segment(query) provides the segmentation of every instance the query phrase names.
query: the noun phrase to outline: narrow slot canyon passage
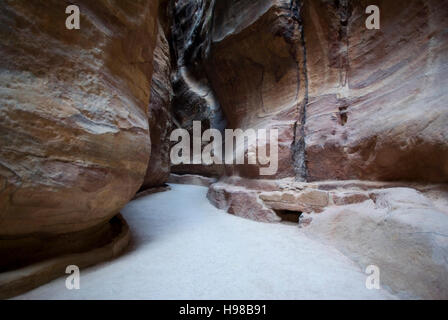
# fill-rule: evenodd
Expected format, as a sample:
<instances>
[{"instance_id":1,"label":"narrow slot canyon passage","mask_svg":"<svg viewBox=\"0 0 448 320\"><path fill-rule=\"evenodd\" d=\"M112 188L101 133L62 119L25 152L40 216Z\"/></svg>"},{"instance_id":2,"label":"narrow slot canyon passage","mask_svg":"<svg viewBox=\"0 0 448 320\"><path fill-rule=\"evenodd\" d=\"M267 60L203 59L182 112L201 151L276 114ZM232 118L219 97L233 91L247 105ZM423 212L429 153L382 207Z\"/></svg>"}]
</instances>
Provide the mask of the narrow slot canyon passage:
<instances>
[{"instance_id":1,"label":"narrow slot canyon passage","mask_svg":"<svg viewBox=\"0 0 448 320\"><path fill-rule=\"evenodd\" d=\"M448 299L448 59L448 0L376 0L374 4L366 0L33 0L26 1L0 0L0 247L0 299L274 299ZM75 284L80 271L80 288Z\"/></svg>"},{"instance_id":2,"label":"narrow slot canyon passage","mask_svg":"<svg viewBox=\"0 0 448 320\"><path fill-rule=\"evenodd\" d=\"M65 286L65 276L15 298L22 299L230 299L393 299L394 296L383 290L367 290L365 286L366 276L360 268L339 252L308 237L297 228L291 225L261 223L230 215L212 206L206 198L207 188L189 185L171 185L172 190L143 197L129 203L122 212L131 229L132 239L129 250L116 260L81 270L81 289L69 291Z\"/></svg>"}]
</instances>

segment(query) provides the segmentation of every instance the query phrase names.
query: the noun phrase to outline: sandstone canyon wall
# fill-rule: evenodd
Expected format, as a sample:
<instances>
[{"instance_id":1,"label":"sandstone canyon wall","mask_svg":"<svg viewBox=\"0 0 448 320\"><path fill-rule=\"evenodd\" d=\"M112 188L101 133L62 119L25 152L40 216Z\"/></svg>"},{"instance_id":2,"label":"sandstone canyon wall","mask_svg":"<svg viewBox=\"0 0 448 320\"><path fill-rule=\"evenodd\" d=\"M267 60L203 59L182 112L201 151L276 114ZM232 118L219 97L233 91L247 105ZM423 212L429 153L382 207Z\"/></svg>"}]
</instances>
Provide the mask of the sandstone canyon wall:
<instances>
[{"instance_id":1,"label":"sandstone canyon wall","mask_svg":"<svg viewBox=\"0 0 448 320\"><path fill-rule=\"evenodd\" d=\"M171 83L171 69L170 50L163 26L159 25L159 29L156 47L154 53L154 70L151 87L151 95L148 114L151 144L151 154L147 170L142 188L146 188L163 185L169 179L171 165L170 160L170 135L172 128L171 105L173 93Z\"/></svg>"},{"instance_id":2,"label":"sandstone canyon wall","mask_svg":"<svg viewBox=\"0 0 448 320\"><path fill-rule=\"evenodd\" d=\"M65 243L66 247L55 251L50 248L57 243L55 235L92 230L92 234L108 221L132 198L143 182L150 154L150 142L147 113L153 67L153 51L156 44L158 1L77 1L81 14L81 30L69 30L65 28L67 2L54 0L44 1L31 0L27 1L2 1L0 5L0 102L0 245L3 269L19 263L28 254L42 253L50 255L70 251L70 244L78 251L80 244L73 240ZM81 239L88 241L89 237L84 234Z\"/></svg>"},{"instance_id":3,"label":"sandstone canyon wall","mask_svg":"<svg viewBox=\"0 0 448 320\"><path fill-rule=\"evenodd\" d=\"M445 31L448 26L448 1L431 0L426 1L308 1L304 7L304 28L308 57L307 61L309 96L305 128L305 139L309 178L313 180L338 179L399 180L448 182L448 96L445 89L448 79L446 72L448 65L448 37ZM365 8L371 4L377 4L381 10L381 30L367 30L365 26Z\"/></svg>"},{"instance_id":4,"label":"sandstone canyon wall","mask_svg":"<svg viewBox=\"0 0 448 320\"><path fill-rule=\"evenodd\" d=\"M211 37L210 30L212 28L215 3L220 1L211 0L201 1L180 0L171 2L171 9L173 18L172 29L173 73L172 80L174 95L172 105L174 126L188 130L191 136L193 132L193 121L201 121L201 132L213 128L223 131L227 124L219 102L207 76L205 68L206 64L205 60L209 54ZM176 173L193 173L208 176L220 176L225 172L222 165L196 165L182 164L173 166L172 171Z\"/></svg>"},{"instance_id":5,"label":"sandstone canyon wall","mask_svg":"<svg viewBox=\"0 0 448 320\"><path fill-rule=\"evenodd\" d=\"M298 178L306 178L303 149L291 147L299 146L300 135L296 134L298 122L302 121L305 100L306 86L305 60L298 3L289 1L220 1L215 8L215 18L212 32L212 42L207 67L207 71L227 119L230 128L253 129L279 129L279 156L278 173L267 178L281 178L295 175L296 168ZM238 165L227 172L253 178L259 177L258 165ZM255 146L247 146L248 151ZM295 158L297 166L292 165Z\"/></svg>"},{"instance_id":6,"label":"sandstone canyon wall","mask_svg":"<svg viewBox=\"0 0 448 320\"><path fill-rule=\"evenodd\" d=\"M447 109L448 97L444 89L448 80L444 75L447 67L447 2L443 0L417 1L299 1L262 0L258 1L229 1L205 2L210 6L214 6L211 23L207 20L198 28L199 21L189 22L198 29L193 42L201 44L201 54L192 54L183 64L201 70L202 81L211 87L228 123L227 128L277 128L279 132L279 169L277 174L268 178L281 178L294 176L299 180L343 180L352 179L397 181L395 180L446 182L448 178L448 114ZM381 30L367 30L365 8L375 3L381 10ZM231 166L227 173L258 179L258 166ZM178 5L182 4L182 13L188 12L192 17L203 9L197 2L173 1ZM174 30L184 30L186 22L174 24ZM193 102L183 100L184 107L190 108Z\"/></svg>"},{"instance_id":7,"label":"sandstone canyon wall","mask_svg":"<svg viewBox=\"0 0 448 320\"><path fill-rule=\"evenodd\" d=\"M448 182L448 68L448 0L373 0L165 0L157 1L77 0L81 13L81 30L66 30L65 2L54 0L7 1L0 3L0 272L64 253L78 252L107 243L113 236L117 222L109 222L139 189L162 185L167 181L170 171L221 177L219 181L188 176L198 184L210 186L208 197L216 206L233 214L260 221L276 222L289 215L315 214L328 211L344 213L347 205L357 205L356 210L367 210L357 224L386 226L385 234L398 227L410 234L416 230L423 235L420 241L425 250L419 258L425 269L433 266L431 243L437 243L437 257L444 257L445 249L429 225L411 223L401 216L417 208L416 220L440 221L442 227L448 225L442 207L437 205L438 196L447 195L429 183ZM260 177L260 165L188 165L169 167L170 130L177 127L192 131L193 121L201 121L202 129L277 129L279 133L279 160L277 174ZM357 239L347 243L344 232L346 217L321 218L322 225L313 228L344 248L349 248ZM381 30L367 30L365 8L374 3L381 9ZM412 245L413 237L397 244L393 236L384 243L373 236L372 243L399 249ZM443 262L427 275L447 284ZM400 211L390 228L381 217ZM421 202L403 207L408 198L422 196ZM385 260L391 269L397 269L396 260L386 255ZM423 197L422 193L437 194L435 204ZM353 228L349 235L362 236L361 228ZM254 145L244 146L246 155L256 149ZM182 182L185 176L173 176L171 181ZM416 288L418 294L427 295L426 288ZM437 295L446 296L446 290L439 287ZM394 190L405 185L413 190ZM411 273L419 274L419 268L411 268ZM369 212L378 219L371 223ZM359 242L370 243L370 238Z\"/></svg>"}]
</instances>

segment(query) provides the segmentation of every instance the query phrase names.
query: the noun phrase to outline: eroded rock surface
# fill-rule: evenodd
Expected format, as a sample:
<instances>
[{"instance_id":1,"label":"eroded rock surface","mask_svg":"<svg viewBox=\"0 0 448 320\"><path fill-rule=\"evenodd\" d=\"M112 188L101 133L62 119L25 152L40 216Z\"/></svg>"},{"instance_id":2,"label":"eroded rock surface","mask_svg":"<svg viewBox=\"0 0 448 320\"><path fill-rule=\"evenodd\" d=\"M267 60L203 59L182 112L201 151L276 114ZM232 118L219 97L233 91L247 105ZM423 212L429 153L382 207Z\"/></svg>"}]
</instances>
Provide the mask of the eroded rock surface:
<instances>
[{"instance_id":1,"label":"eroded rock surface","mask_svg":"<svg viewBox=\"0 0 448 320\"><path fill-rule=\"evenodd\" d=\"M279 129L279 171L271 177L259 177L259 165L228 166L226 174L255 178L280 178L295 176L299 180L315 181L333 179L343 180L354 179L369 180L446 182L448 178L448 121L446 84L447 54L448 39L446 34L448 9L444 0L416 1L374 1L381 11L380 30L368 30L365 25L367 1L298 1L265 0L261 1L208 1L206 8L181 1L175 1L184 14L182 19L175 24L179 30L188 30L181 39L192 41L177 42L177 49L187 54L182 66L199 71L200 78L214 94L227 120L227 128ZM184 111L198 119L212 119L203 111L190 112ZM187 15L213 18L187 20ZM198 86L184 82L189 91Z\"/></svg>"},{"instance_id":2,"label":"eroded rock surface","mask_svg":"<svg viewBox=\"0 0 448 320\"><path fill-rule=\"evenodd\" d=\"M113 216L132 198L143 182L150 154L150 143L147 111L150 95L150 86L153 68L153 50L156 42L158 1L77 1L81 12L81 30L68 30L65 26L67 3L55 0L43 1L2 1L0 8L0 50L2 58L0 64L0 242L18 238L27 239L23 245L42 249L39 237L80 231L105 223Z\"/></svg>"},{"instance_id":3,"label":"eroded rock surface","mask_svg":"<svg viewBox=\"0 0 448 320\"><path fill-rule=\"evenodd\" d=\"M381 30L368 30L365 26L365 8L373 2L369 1L305 1L303 16L307 55L308 99L305 129L306 156L309 180L343 179L428 181L448 182L448 95L445 89L448 82L446 71L448 67L448 37L445 31L448 26L446 1L385 1L375 1L381 10Z\"/></svg>"},{"instance_id":4,"label":"eroded rock surface","mask_svg":"<svg viewBox=\"0 0 448 320\"><path fill-rule=\"evenodd\" d=\"M227 210L233 206L237 209L231 209L233 214L244 217L251 218L258 221L271 222L279 221L275 217L276 211L287 211L305 213L309 214L322 212L329 207L363 203L368 200L376 200L379 190L398 188L411 188L408 190L417 190L423 194L422 199L431 199L431 204L443 212L447 207L447 203L439 199L447 199L448 193L444 184L435 184L431 185L419 183L391 182L374 182L354 180L340 181L299 182L292 178L273 180L264 180L243 178L236 176L224 177L210 186L208 197L219 208ZM255 215L251 214L252 209L243 203L251 202L261 210ZM421 200L415 200L410 192L408 204ZM238 198L232 198L232 194L239 194ZM438 205L434 205L434 201L439 201ZM402 192L401 197L403 202L404 197ZM236 202L244 202L240 204Z\"/></svg>"},{"instance_id":5,"label":"eroded rock surface","mask_svg":"<svg viewBox=\"0 0 448 320\"><path fill-rule=\"evenodd\" d=\"M211 38L211 32L215 3L220 1L211 0L201 1L179 0L173 0L171 6L173 13L172 38L173 62L173 87L174 95L172 105L174 126L189 130L191 138L193 134L193 121L201 121L201 133L208 129L212 128L222 131L226 126L226 121L218 100L206 74L205 67L205 60L209 54ZM173 172L199 174L209 176L220 176L224 171L223 165L212 165L214 166L186 164L172 167Z\"/></svg>"},{"instance_id":6,"label":"eroded rock surface","mask_svg":"<svg viewBox=\"0 0 448 320\"><path fill-rule=\"evenodd\" d=\"M282 178L295 175L293 162L297 160L297 176L303 180L305 176L303 150L293 148L300 139L301 133L298 127L303 115L306 89L306 79L302 33L299 11L301 5L295 1L280 1L220 1L215 7L215 21L212 32L212 42L209 59L207 63L207 73L228 121L228 127L235 129L277 129L279 133L278 170L275 174L261 178ZM260 179L259 165L250 165L235 165L228 174L235 174ZM261 146L270 150L270 139ZM246 151L255 149L255 145L248 145Z\"/></svg>"},{"instance_id":7,"label":"eroded rock surface","mask_svg":"<svg viewBox=\"0 0 448 320\"><path fill-rule=\"evenodd\" d=\"M165 183L169 179L171 165L170 158L170 136L172 128L171 109L171 103L173 94L171 83L171 72L170 49L163 29L160 24L156 47L154 51L154 70L151 87L151 98L148 115L151 141L151 154L144 182L142 187L145 188L159 186Z\"/></svg>"},{"instance_id":8,"label":"eroded rock surface","mask_svg":"<svg viewBox=\"0 0 448 320\"><path fill-rule=\"evenodd\" d=\"M312 215L313 222L305 229L312 237L317 238L329 243L337 248L354 261L364 270L371 265L378 267L380 271L381 286L387 288L402 298L444 299L448 298L448 268L447 264L448 254L448 215L437 209L425 195L411 188L387 188L370 192L372 199L359 204L348 205L340 207L332 207L317 215Z\"/></svg>"}]
</instances>

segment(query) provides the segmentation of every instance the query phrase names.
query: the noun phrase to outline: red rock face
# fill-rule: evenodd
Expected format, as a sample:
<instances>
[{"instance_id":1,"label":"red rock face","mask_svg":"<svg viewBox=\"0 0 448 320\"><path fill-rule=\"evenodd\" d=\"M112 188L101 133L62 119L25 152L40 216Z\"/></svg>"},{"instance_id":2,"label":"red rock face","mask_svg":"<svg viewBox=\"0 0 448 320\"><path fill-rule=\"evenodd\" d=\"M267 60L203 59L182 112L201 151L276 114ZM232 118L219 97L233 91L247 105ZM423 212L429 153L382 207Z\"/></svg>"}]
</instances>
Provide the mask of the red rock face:
<instances>
[{"instance_id":1,"label":"red rock face","mask_svg":"<svg viewBox=\"0 0 448 320\"><path fill-rule=\"evenodd\" d=\"M170 50L163 28L159 25L159 33L157 39L157 44L154 53L154 70L151 87L151 98L148 117L149 121L151 144L151 154L146 174L142 188L146 188L163 185L168 179L170 174L170 135L172 127L171 124L171 100L173 94L171 84L171 73Z\"/></svg>"},{"instance_id":2,"label":"red rock face","mask_svg":"<svg viewBox=\"0 0 448 320\"><path fill-rule=\"evenodd\" d=\"M278 128L280 133L279 170L272 178L295 176L300 180L358 179L369 180L399 180L444 182L448 181L448 119L446 86L448 79L445 75L448 39L444 30L448 27L446 2L441 0L419 1L316 1L312 0L298 1L267 0L263 1L218 1L214 8L214 22L212 26L203 25L210 43L210 49L203 51L199 58L192 54L185 65L202 65L207 78L227 119L229 128ZM364 12L371 3L380 7L380 30L368 30L365 25L368 15ZM227 167L227 173L258 179L259 166L246 166Z\"/></svg>"},{"instance_id":3,"label":"red rock face","mask_svg":"<svg viewBox=\"0 0 448 320\"><path fill-rule=\"evenodd\" d=\"M359 1L337 6L333 2L307 1L304 7L304 25L307 56L309 99L307 107L305 131L308 174L309 180L342 179L444 181L448 181L448 102L446 69L448 65L448 34L444 31L448 26L446 1ZM377 4L381 11L381 30L366 30L364 9L371 4Z\"/></svg>"},{"instance_id":4,"label":"red rock face","mask_svg":"<svg viewBox=\"0 0 448 320\"><path fill-rule=\"evenodd\" d=\"M67 30L65 26L67 3L55 0L43 1L31 0L27 1L3 1L0 7L0 49L1 55L0 70L0 239L42 234L56 234L79 231L105 222L118 212L133 196L142 184L148 163L150 152L147 110L150 96L150 84L153 70L152 61L157 29L157 1L78 1L81 13L81 30Z\"/></svg>"},{"instance_id":5,"label":"red rock face","mask_svg":"<svg viewBox=\"0 0 448 320\"><path fill-rule=\"evenodd\" d=\"M207 73L231 128L252 129L279 129L279 168L277 174L264 178L281 178L295 175L293 163L294 159L294 150L295 128L301 116L304 93L303 53L301 43L301 30L296 12L284 1L223 1L217 3L215 10L215 20L210 57L207 63ZM246 166L234 166L230 173L253 178L260 177L259 166L244 165Z\"/></svg>"}]
</instances>

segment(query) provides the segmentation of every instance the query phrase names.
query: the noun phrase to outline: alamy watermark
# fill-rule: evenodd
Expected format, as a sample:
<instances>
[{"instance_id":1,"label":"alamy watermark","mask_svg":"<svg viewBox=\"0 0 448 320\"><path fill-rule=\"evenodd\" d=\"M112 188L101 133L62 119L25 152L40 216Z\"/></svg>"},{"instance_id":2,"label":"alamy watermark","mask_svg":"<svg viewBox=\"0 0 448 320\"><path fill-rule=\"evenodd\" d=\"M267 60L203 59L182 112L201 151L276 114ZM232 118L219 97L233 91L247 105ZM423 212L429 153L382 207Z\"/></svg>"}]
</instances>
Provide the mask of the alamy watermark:
<instances>
[{"instance_id":1,"label":"alamy watermark","mask_svg":"<svg viewBox=\"0 0 448 320\"><path fill-rule=\"evenodd\" d=\"M76 5L70 5L66 7L65 13L70 15L66 19L65 25L67 29L72 30L80 30L80 8ZM369 5L366 9L365 13L369 15L366 20L365 23L366 28L370 30L380 30L380 10L378 6L374 5Z\"/></svg>"},{"instance_id":2,"label":"alamy watermark","mask_svg":"<svg viewBox=\"0 0 448 320\"><path fill-rule=\"evenodd\" d=\"M260 165L259 174L266 176L276 174L278 169L278 129L247 129L243 131L242 129L224 129L224 139L222 133L216 129L207 129L202 134L201 121L193 121L193 137L190 137L190 133L185 129L178 128L171 133L170 140L177 143L171 148L170 156L172 165L187 164L200 165L225 164L229 165L234 164L240 165L244 164L255 165Z\"/></svg>"},{"instance_id":3,"label":"alamy watermark","mask_svg":"<svg viewBox=\"0 0 448 320\"><path fill-rule=\"evenodd\" d=\"M68 290L79 290L80 288L80 270L78 266L74 265L70 265L66 267L65 273L70 275L66 278L65 285Z\"/></svg>"},{"instance_id":4,"label":"alamy watermark","mask_svg":"<svg viewBox=\"0 0 448 320\"><path fill-rule=\"evenodd\" d=\"M78 6L74 5L68 5L66 9L65 13L70 15L66 18L66 20L65 24L67 29L72 30L74 29L79 30L80 28L80 10Z\"/></svg>"},{"instance_id":5,"label":"alamy watermark","mask_svg":"<svg viewBox=\"0 0 448 320\"><path fill-rule=\"evenodd\" d=\"M380 288L380 269L378 266L374 265L369 265L366 269L365 273L369 275L368 276L365 283L367 289L372 290L374 289L379 290Z\"/></svg>"},{"instance_id":6,"label":"alamy watermark","mask_svg":"<svg viewBox=\"0 0 448 320\"><path fill-rule=\"evenodd\" d=\"M378 6L374 5L369 5L366 9L365 13L370 15L366 18L365 24L367 29L372 30L374 29L379 30L380 28L380 10Z\"/></svg>"}]
</instances>

